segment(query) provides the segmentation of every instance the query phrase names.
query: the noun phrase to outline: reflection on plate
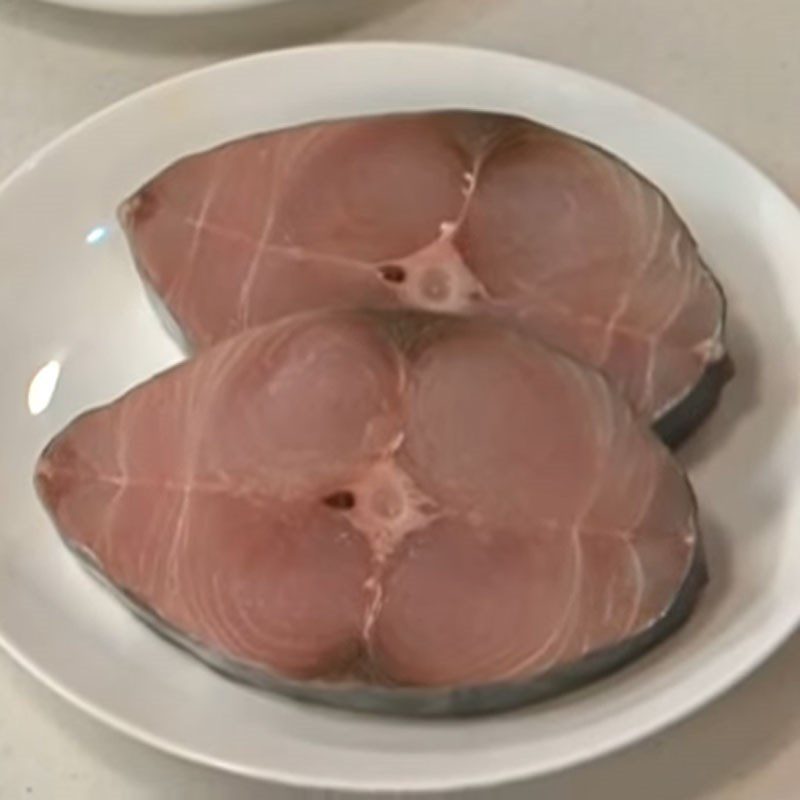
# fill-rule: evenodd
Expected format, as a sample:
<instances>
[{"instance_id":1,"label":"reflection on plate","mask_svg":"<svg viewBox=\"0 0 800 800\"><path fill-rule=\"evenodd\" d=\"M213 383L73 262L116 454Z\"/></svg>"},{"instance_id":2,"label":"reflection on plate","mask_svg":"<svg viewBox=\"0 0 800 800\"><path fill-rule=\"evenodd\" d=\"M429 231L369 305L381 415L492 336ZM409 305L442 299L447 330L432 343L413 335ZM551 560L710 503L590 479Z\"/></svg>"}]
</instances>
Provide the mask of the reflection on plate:
<instances>
[{"instance_id":1,"label":"reflection on plate","mask_svg":"<svg viewBox=\"0 0 800 800\"><path fill-rule=\"evenodd\" d=\"M0 188L0 362L3 366L0 400L4 447L0 450L0 640L12 655L53 688L106 723L170 752L240 773L308 786L346 789L431 790L491 784L566 767L630 743L688 714L752 671L793 630L800 616L800 539L795 535L800 514L800 418L795 371L785 366L798 363L800 214L768 180L723 145L670 113L615 87L562 68L504 55L431 45L344 44L259 55L192 73L136 95L83 123L30 160ZM666 190L698 237L703 254L724 283L730 302L729 344L738 372L715 415L681 452L697 487L713 579L698 615L672 640L630 668L564 699L492 718L430 722L364 717L296 703L229 683L151 634L91 581L61 547L31 489L34 458L51 435L79 411L107 400L181 356L142 291L113 213L118 201L175 158L249 133L314 119L435 107L468 107L525 114L597 142L620 155Z\"/></svg>"}]
</instances>

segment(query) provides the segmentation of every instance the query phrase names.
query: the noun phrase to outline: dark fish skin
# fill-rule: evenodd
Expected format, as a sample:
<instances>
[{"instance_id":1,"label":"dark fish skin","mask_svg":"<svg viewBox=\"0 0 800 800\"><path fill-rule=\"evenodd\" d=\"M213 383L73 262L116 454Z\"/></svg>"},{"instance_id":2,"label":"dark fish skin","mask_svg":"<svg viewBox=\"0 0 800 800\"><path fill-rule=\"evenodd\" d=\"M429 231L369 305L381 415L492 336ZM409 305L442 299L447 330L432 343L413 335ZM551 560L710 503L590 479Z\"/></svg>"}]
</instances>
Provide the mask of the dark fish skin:
<instances>
[{"instance_id":1,"label":"dark fish skin","mask_svg":"<svg viewBox=\"0 0 800 800\"><path fill-rule=\"evenodd\" d=\"M669 447L675 449L685 442L711 414L718 404L723 388L735 373L734 361L727 353L723 358L709 365L700 380L692 389L687 396L654 422L652 426L654 433Z\"/></svg>"},{"instance_id":2,"label":"dark fish skin","mask_svg":"<svg viewBox=\"0 0 800 800\"><path fill-rule=\"evenodd\" d=\"M717 407L724 387L735 375L735 363L727 348L722 358L709 364L698 381L684 398L652 422L651 426L654 433L670 448L676 449L692 436ZM722 312L720 322L720 328L724 335L727 326L728 310L728 301L721 283L706 261L702 260L702 266L715 284L722 302Z\"/></svg>"},{"instance_id":3,"label":"dark fish skin","mask_svg":"<svg viewBox=\"0 0 800 800\"><path fill-rule=\"evenodd\" d=\"M526 680L447 689L390 688L348 683L334 684L317 681L296 681L272 675L260 668L228 657L197 642L171 625L129 592L119 587L107 578L90 553L62 536L62 541L88 572L118 599L139 619L164 639L189 653L226 678L258 689L267 690L293 699L344 710L401 717L467 717L514 710L526 705L551 699L609 675L640 657L677 631L691 615L708 581L708 569L702 545L698 540L691 566L668 611L642 632L616 645L592 653L579 660Z\"/></svg>"}]
</instances>

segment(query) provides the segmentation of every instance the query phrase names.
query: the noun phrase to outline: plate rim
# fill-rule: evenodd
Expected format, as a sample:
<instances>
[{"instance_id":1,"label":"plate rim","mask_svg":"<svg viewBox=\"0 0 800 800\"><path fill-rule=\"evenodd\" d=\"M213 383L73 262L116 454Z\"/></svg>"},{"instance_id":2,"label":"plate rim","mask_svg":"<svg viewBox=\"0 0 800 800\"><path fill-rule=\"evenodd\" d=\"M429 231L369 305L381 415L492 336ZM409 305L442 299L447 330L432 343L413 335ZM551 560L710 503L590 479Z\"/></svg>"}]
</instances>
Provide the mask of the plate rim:
<instances>
[{"instance_id":1,"label":"plate rim","mask_svg":"<svg viewBox=\"0 0 800 800\"><path fill-rule=\"evenodd\" d=\"M393 791L418 792L481 789L556 773L621 751L695 714L718 699L763 665L800 626L800 606L800 602L792 615L784 613L781 619L773 624L770 635L761 638L748 659L738 662L709 689L684 694L684 700L659 716L601 743L553 756L547 761L531 767L524 764L492 766L488 763L481 773L459 778L405 775L401 785L386 778L369 778L353 783L341 778L328 778L321 774L305 775L276 766L255 766L216 756L178 743L104 708L102 704L61 683L58 678L15 645L0 627L0 649L51 691L94 719L131 739L193 764L213 768L244 777L278 783L297 788L337 790L361 793ZM309 44L260 52L222 61L180 73L131 93L96 111L62 132L31 154L0 181L0 196L65 143L129 104L142 102L188 80L197 80L208 74L240 69L251 63L283 58L302 59L306 53L382 50L417 51L433 56L438 52L463 57L477 54L555 72L567 78L632 101L643 102L683 126L685 130L735 160L737 166L767 186L800 217L800 209L777 182L735 148L680 114L650 98L626 87L575 68L549 61L489 48L447 43L370 40L366 41Z\"/></svg>"}]
</instances>

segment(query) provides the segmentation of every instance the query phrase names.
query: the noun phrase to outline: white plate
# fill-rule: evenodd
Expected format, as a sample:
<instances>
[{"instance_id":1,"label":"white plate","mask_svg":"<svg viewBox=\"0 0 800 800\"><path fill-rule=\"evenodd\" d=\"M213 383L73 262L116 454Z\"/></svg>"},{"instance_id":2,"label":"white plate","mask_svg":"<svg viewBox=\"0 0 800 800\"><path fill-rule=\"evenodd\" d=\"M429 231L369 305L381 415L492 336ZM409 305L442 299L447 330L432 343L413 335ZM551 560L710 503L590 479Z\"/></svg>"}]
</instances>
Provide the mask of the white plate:
<instances>
[{"instance_id":1,"label":"white plate","mask_svg":"<svg viewBox=\"0 0 800 800\"><path fill-rule=\"evenodd\" d=\"M205 69L149 89L86 121L27 162L0 188L0 417L2 428L0 455L0 638L10 653L56 691L116 728L177 755L245 774L310 786L349 789L432 790L490 784L564 768L630 743L699 708L752 670L786 638L800 619L800 410L797 375L800 328L800 214L768 180L729 149L676 116L619 88L562 68L506 55L433 45L343 44L265 54ZM49 437L81 409L107 400L180 356L149 308L114 217L115 205L150 176L180 156L252 132L320 118L437 107L467 107L523 113L599 142L630 161L669 193L695 232L730 299L730 346L739 371L715 416L684 452L700 497L713 579L700 611L681 633L628 670L557 701L503 715L465 721L402 721L330 711L263 694L228 682L153 635L91 581L60 545L30 487L34 459ZM63 367L49 406L48 370L29 387L38 370L52 361Z\"/></svg>"},{"instance_id":2,"label":"white plate","mask_svg":"<svg viewBox=\"0 0 800 800\"><path fill-rule=\"evenodd\" d=\"M86 10L133 15L175 15L237 10L280 2L286 0L45 0L54 4Z\"/></svg>"}]
</instances>

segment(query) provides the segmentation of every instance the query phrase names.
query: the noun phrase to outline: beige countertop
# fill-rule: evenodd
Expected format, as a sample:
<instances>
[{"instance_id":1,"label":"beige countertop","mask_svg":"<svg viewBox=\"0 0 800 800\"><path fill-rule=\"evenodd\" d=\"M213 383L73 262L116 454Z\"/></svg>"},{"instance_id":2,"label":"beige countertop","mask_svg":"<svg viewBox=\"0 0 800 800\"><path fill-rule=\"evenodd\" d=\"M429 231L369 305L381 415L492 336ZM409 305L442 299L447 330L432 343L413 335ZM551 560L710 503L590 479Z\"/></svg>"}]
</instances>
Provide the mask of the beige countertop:
<instances>
[{"instance_id":1,"label":"beige countertop","mask_svg":"<svg viewBox=\"0 0 800 800\"><path fill-rule=\"evenodd\" d=\"M623 84L687 116L737 147L800 202L800 4L795 0L369 0L295 0L249 12L180 19L124 19L70 11L27 0L0 0L0 179L37 147L90 113L142 86L192 67L249 52L322 39L418 39L476 44L567 64ZM741 686L689 720L625 752L544 780L467 796L479 798L555 800L642 798L649 800L791 800L800 797L800 638L796 638ZM55 697L0 654L0 800L30 797L129 800L143 798L274 798L280 800L317 797L316 793L270 787L175 761L106 729Z\"/></svg>"}]
</instances>

